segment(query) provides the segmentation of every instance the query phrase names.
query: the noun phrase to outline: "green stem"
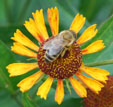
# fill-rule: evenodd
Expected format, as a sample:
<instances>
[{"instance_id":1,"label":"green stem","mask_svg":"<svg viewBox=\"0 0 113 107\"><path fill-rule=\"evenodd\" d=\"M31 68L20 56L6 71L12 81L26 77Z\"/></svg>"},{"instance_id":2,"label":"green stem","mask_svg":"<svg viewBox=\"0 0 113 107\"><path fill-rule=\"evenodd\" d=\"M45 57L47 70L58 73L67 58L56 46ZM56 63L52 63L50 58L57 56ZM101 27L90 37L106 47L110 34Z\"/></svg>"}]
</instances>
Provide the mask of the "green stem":
<instances>
[{"instance_id":1,"label":"green stem","mask_svg":"<svg viewBox=\"0 0 113 107\"><path fill-rule=\"evenodd\" d=\"M97 62L85 64L85 65L90 67L99 66L111 64L113 64L113 59L109 60L108 60Z\"/></svg>"},{"instance_id":2,"label":"green stem","mask_svg":"<svg viewBox=\"0 0 113 107\"><path fill-rule=\"evenodd\" d=\"M69 80L67 79L65 79L66 85L69 92L71 95L71 88L69 84Z\"/></svg>"}]
</instances>

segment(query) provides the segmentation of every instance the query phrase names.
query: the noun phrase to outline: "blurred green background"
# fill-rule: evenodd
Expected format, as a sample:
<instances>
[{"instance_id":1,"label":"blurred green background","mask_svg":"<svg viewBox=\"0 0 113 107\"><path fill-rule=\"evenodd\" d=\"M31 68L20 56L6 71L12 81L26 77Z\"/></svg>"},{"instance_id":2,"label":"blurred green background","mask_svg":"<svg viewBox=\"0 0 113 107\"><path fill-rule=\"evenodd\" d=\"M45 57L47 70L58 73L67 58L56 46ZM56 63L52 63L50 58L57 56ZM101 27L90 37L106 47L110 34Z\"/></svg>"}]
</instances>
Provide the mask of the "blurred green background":
<instances>
[{"instance_id":1,"label":"blurred green background","mask_svg":"<svg viewBox=\"0 0 113 107\"><path fill-rule=\"evenodd\" d=\"M7 76L9 75L5 67L9 64L11 63L18 62L26 62L26 58L22 56L17 55L10 51L10 45L11 47L13 41L10 38L16 30L17 28L21 29L22 32L35 42L36 42L27 31L24 27L23 25L25 20L28 20L30 16L31 18L32 16L32 12L36 12L36 9L40 9L43 8L46 25L50 35L51 35L50 29L48 24L47 15L47 9L53 7L57 6L59 10L60 18L60 31L64 29L68 29L73 19L77 12L78 12L84 15L87 19L85 24L83 28L80 32L79 35L89 26L96 23L99 30L97 36L90 41L83 45L82 48L87 46L90 43L96 40L100 39L104 40L104 42L106 46L106 48L100 52L89 55L85 55L83 58L85 63L95 62L100 61L111 59L113 59L113 16L112 18L113 10L113 0L0 0L0 107L23 107L21 106L28 107L58 107L57 103L54 100L54 96L56 84L52 86L52 88L49 93L47 100L45 101L39 97L35 95L36 92L39 86L42 82L39 83L34 86L30 91L23 94L22 94L16 86L16 85L19 81L37 71L34 70L32 73L28 73L24 75L16 77L10 78ZM77 96L73 89L72 90L72 94L70 95L66 87L65 88L65 97L63 103L59 106L62 107L70 107L68 106L75 107L79 107L83 106L83 99ZM108 65L104 66L100 66L98 67L103 68L109 71L112 76L113 72L112 73L113 66L111 65Z\"/></svg>"}]
</instances>

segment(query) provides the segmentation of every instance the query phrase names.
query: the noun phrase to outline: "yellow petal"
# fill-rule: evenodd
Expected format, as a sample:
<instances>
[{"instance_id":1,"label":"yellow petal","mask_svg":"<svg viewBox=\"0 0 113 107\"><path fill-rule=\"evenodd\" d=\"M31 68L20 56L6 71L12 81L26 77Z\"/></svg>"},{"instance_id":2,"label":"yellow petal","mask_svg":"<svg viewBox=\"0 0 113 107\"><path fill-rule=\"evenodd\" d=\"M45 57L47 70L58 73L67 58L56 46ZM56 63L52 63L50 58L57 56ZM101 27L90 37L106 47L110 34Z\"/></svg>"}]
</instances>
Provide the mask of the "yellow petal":
<instances>
[{"instance_id":1,"label":"yellow petal","mask_svg":"<svg viewBox=\"0 0 113 107\"><path fill-rule=\"evenodd\" d=\"M52 84L54 79L52 77L48 77L48 79L40 86L38 90L37 95L40 95L40 97L45 99L46 101L47 96Z\"/></svg>"},{"instance_id":2,"label":"yellow petal","mask_svg":"<svg viewBox=\"0 0 113 107\"><path fill-rule=\"evenodd\" d=\"M54 8L48 9L48 19L51 30L53 35L56 36L58 34L59 28L59 13L57 8L56 7L53 9Z\"/></svg>"},{"instance_id":3,"label":"yellow petal","mask_svg":"<svg viewBox=\"0 0 113 107\"><path fill-rule=\"evenodd\" d=\"M107 76L109 75L109 72L103 69L95 68L90 67L82 66L80 69L84 72L97 80L101 81L105 83L107 82L105 81L109 79L108 78Z\"/></svg>"},{"instance_id":4,"label":"yellow petal","mask_svg":"<svg viewBox=\"0 0 113 107\"><path fill-rule=\"evenodd\" d=\"M73 88L80 97L87 97L87 92L85 88L83 88L85 87L80 84L82 83L80 83L75 79L72 77L69 78L71 84Z\"/></svg>"},{"instance_id":5,"label":"yellow petal","mask_svg":"<svg viewBox=\"0 0 113 107\"><path fill-rule=\"evenodd\" d=\"M5 68L7 68L9 73L10 73L10 77L21 75L26 73L36 68L38 68L38 64L36 63L14 63L9 65Z\"/></svg>"},{"instance_id":6,"label":"yellow petal","mask_svg":"<svg viewBox=\"0 0 113 107\"><path fill-rule=\"evenodd\" d=\"M32 89L32 87L40 78L43 74L43 72L39 71L34 74L24 79L17 84L18 87L20 87L20 90L23 92L28 91L31 87Z\"/></svg>"},{"instance_id":7,"label":"yellow petal","mask_svg":"<svg viewBox=\"0 0 113 107\"><path fill-rule=\"evenodd\" d=\"M33 36L34 37L41 43L44 42L44 38L41 34L40 36L40 33L36 25L36 24L32 18L29 18L29 21L25 21L25 24L24 25L26 28Z\"/></svg>"},{"instance_id":8,"label":"yellow petal","mask_svg":"<svg viewBox=\"0 0 113 107\"><path fill-rule=\"evenodd\" d=\"M62 79L58 79L57 87L55 95L55 101L59 104L61 104L64 98L64 93L63 80Z\"/></svg>"},{"instance_id":9,"label":"yellow petal","mask_svg":"<svg viewBox=\"0 0 113 107\"><path fill-rule=\"evenodd\" d=\"M105 48L105 46L103 42L103 40L98 40L94 42L84 49L82 51L83 56L84 54L88 54L97 52Z\"/></svg>"},{"instance_id":10,"label":"yellow petal","mask_svg":"<svg viewBox=\"0 0 113 107\"><path fill-rule=\"evenodd\" d=\"M38 51L39 47L36 45L28 38L18 29L17 30L15 34L14 32L14 37L11 37L12 40L13 38L13 40L22 44L28 47L29 48L34 49L32 50Z\"/></svg>"},{"instance_id":11,"label":"yellow petal","mask_svg":"<svg viewBox=\"0 0 113 107\"><path fill-rule=\"evenodd\" d=\"M98 81L85 76L84 76L80 73L76 73L76 76L89 88L93 91L98 94L102 87L104 87L104 85L99 82Z\"/></svg>"},{"instance_id":12,"label":"yellow petal","mask_svg":"<svg viewBox=\"0 0 113 107\"><path fill-rule=\"evenodd\" d=\"M11 48L12 51L18 54L25 56L36 58L37 57L37 53L34 52L30 50L21 44L17 42L14 42L13 46Z\"/></svg>"},{"instance_id":13,"label":"yellow petal","mask_svg":"<svg viewBox=\"0 0 113 107\"><path fill-rule=\"evenodd\" d=\"M81 15L77 14L74 19L71 25L70 30L76 31L74 32L77 33L78 33L85 23L85 17L82 16L84 15Z\"/></svg>"},{"instance_id":14,"label":"yellow petal","mask_svg":"<svg viewBox=\"0 0 113 107\"><path fill-rule=\"evenodd\" d=\"M94 37L98 31L96 28L96 24L93 25L87 28L84 32L80 37L77 42L79 45L80 45L86 42Z\"/></svg>"},{"instance_id":15,"label":"yellow petal","mask_svg":"<svg viewBox=\"0 0 113 107\"><path fill-rule=\"evenodd\" d=\"M37 9L36 13L32 13L36 24L37 28L39 31L40 36L41 36L45 39L43 40L47 40L49 38L45 24L44 18L43 16L43 12L42 8L39 12Z\"/></svg>"}]
</instances>

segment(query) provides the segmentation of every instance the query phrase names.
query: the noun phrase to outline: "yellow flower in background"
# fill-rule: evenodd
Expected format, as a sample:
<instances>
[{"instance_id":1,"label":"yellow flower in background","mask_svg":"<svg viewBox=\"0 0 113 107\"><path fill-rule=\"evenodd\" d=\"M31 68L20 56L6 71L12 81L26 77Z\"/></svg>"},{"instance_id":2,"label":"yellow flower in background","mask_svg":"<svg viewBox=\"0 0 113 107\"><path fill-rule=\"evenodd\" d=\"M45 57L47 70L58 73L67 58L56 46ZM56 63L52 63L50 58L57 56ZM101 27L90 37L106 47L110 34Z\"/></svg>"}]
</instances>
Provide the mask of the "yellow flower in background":
<instances>
[{"instance_id":1,"label":"yellow flower in background","mask_svg":"<svg viewBox=\"0 0 113 107\"><path fill-rule=\"evenodd\" d=\"M14 37L10 38L15 41L11 49L14 52L21 55L37 59L37 62L31 63L14 63L7 66L8 72L10 73L10 77L18 76L26 73L29 72L34 69L39 68L40 68L40 70L34 74L24 79L17 85L20 89L23 92L28 91L44 74L48 75L48 77L42 85L38 88L37 95L38 95L42 96L40 97L46 99L53 82L56 77L57 80L57 85L55 95L55 101L60 105L64 98L64 93L63 80L68 79L69 79L70 82L73 88L80 97L87 97L87 93L86 88L87 87L96 93L100 93L99 92L104 85L98 81L100 81L106 83L106 80L108 80L107 76L110 73L103 69L88 67L83 64L82 59L82 55L93 53L97 52L101 50L105 47L103 42L102 40L98 40L94 42L84 49L82 50L80 47L82 44L93 38L96 34L97 33L96 24L93 25L87 28L77 41L74 42L71 46L69 51L65 53L65 57L59 57L55 60L53 62L47 63L45 60L45 52L47 52L43 49L43 45L54 38L59 34L59 13L57 8L56 7L54 8L48 9L47 14L48 12L48 19L52 34L52 38L51 36L50 39L45 25L44 19L43 12L42 8L39 12L38 10L34 13L33 14L33 19L31 18L30 17L29 21L25 21L25 24L24 24L26 28L32 35L35 38L40 42L40 47L36 45L19 30L17 30L15 34L14 32ZM80 30L83 26L85 22L85 17L82 16L84 15L77 14L74 19L69 29L70 30L72 31L77 35ZM93 78L86 77L81 73L85 73L92 77ZM79 79L75 79L74 75L78 78ZM80 84L83 83L84 85Z\"/></svg>"}]
</instances>

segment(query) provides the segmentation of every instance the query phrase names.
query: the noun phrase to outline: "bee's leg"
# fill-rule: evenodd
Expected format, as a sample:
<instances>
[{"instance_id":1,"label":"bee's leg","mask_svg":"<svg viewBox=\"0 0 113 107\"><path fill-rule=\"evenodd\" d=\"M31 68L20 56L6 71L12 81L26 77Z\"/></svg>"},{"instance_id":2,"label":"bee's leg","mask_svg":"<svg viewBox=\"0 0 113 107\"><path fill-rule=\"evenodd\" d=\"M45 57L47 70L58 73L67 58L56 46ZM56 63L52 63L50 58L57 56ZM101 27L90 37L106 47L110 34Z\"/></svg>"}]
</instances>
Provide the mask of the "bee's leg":
<instances>
[{"instance_id":1,"label":"bee's leg","mask_svg":"<svg viewBox=\"0 0 113 107\"><path fill-rule=\"evenodd\" d=\"M69 48L65 47L67 48L64 48L61 54L61 57L65 57L64 56L66 52Z\"/></svg>"},{"instance_id":2,"label":"bee's leg","mask_svg":"<svg viewBox=\"0 0 113 107\"><path fill-rule=\"evenodd\" d=\"M61 54L61 58L62 57L65 55L66 49L64 48Z\"/></svg>"},{"instance_id":3,"label":"bee's leg","mask_svg":"<svg viewBox=\"0 0 113 107\"><path fill-rule=\"evenodd\" d=\"M61 54L61 56L62 58L65 54L68 49L69 51L69 46L66 46L63 50Z\"/></svg>"}]
</instances>

